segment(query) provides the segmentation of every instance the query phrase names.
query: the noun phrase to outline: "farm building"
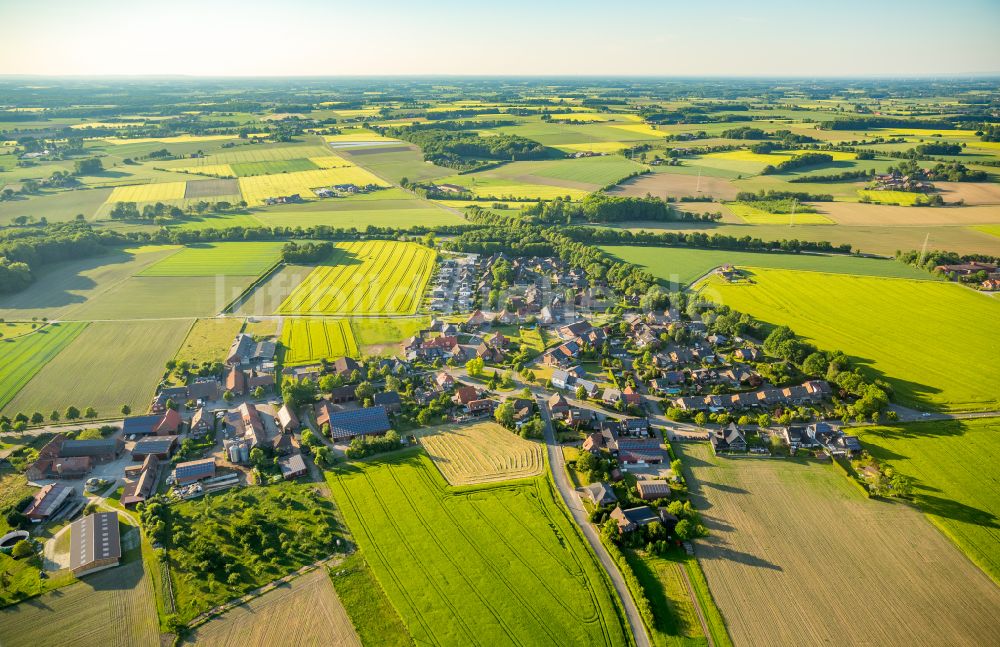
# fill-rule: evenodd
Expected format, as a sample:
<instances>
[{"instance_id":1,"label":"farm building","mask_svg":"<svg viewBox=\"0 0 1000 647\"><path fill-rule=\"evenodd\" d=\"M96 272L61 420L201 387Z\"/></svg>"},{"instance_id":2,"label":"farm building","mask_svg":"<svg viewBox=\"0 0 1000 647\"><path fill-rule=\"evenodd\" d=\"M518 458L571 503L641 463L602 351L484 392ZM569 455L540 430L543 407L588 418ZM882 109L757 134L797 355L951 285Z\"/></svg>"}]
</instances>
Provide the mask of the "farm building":
<instances>
[{"instance_id":1,"label":"farm building","mask_svg":"<svg viewBox=\"0 0 1000 647\"><path fill-rule=\"evenodd\" d=\"M182 422L180 415L176 410L168 409L165 412L148 415L127 417L124 421L122 432L125 437L135 436L164 435L176 434L180 429Z\"/></svg>"},{"instance_id":2,"label":"farm building","mask_svg":"<svg viewBox=\"0 0 1000 647\"><path fill-rule=\"evenodd\" d=\"M374 404L377 405L384 406L388 412L392 414L399 413L402 408L402 404L401 399L398 393L394 391L388 391L386 392L378 393L374 394L373 399Z\"/></svg>"},{"instance_id":3,"label":"farm building","mask_svg":"<svg viewBox=\"0 0 1000 647\"><path fill-rule=\"evenodd\" d=\"M658 480L639 480L636 484L637 491L641 499L646 500L652 500L671 497L671 488L667 482Z\"/></svg>"},{"instance_id":4,"label":"farm building","mask_svg":"<svg viewBox=\"0 0 1000 647\"><path fill-rule=\"evenodd\" d=\"M327 421L330 427L330 434L334 441L348 441L358 436L381 435L386 433L391 427L385 407L380 406L330 413Z\"/></svg>"},{"instance_id":5,"label":"farm building","mask_svg":"<svg viewBox=\"0 0 1000 647\"><path fill-rule=\"evenodd\" d=\"M288 405L284 404L278 412L277 418L281 431L290 432L297 430L300 425L298 418Z\"/></svg>"},{"instance_id":6,"label":"farm building","mask_svg":"<svg viewBox=\"0 0 1000 647\"><path fill-rule=\"evenodd\" d=\"M203 407L196 410L192 417L190 425L190 431L192 435L199 436L206 434L214 428L214 419L211 413Z\"/></svg>"},{"instance_id":7,"label":"farm building","mask_svg":"<svg viewBox=\"0 0 1000 647\"><path fill-rule=\"evenodd\" d=\"M617 442L618 456L620 462L628 464L658 464L664 462L664 452L658 439L618 438Z\"/></svg>"},{"instance_id":8,"label":"farm building","mask_svg":"<svg viewBox=\"0 0 1000 647\"><path fill-rule=\"evenodd\" d=\"M39 480L49 478L80 478L89 472L93 465L112 461L118 458L124 450L124 444L120 439L68 440L63 434L58 434L39 451L38 458L25 471L29 480Z\"/></svg>"},{"instance_id":9,"label":"farm building","mask_svg":"<svg viewBox=\"0 0 1000 647\"><path fill-rule=\"evenodd\" d=\"M174 435L168 436L154 436L140 439L135 445L132 451L132 458L136 461L141 461L149 456L153 456L160 460L169 460L177 442L178 436Z\"/></svg>"},{"instance_id":10,"label":"farm building","mask_svg":"<svg viewBox=\"0 0 1000 647\"><path fill-rule=\"evenodd\" d=\"M278 462L283 478L287 480L293 479L306 474L307 468L302 455L299 453L295 453L288 456L281 457Z\"/></svg>"},{"instance_id":11,"label":"farm building","mask_svg":"<svg viewBox=\"0 0 1000 647\"><path fill-rule=\"evenodd\" d=\"M27 517L34 523L38 523L46 521L61 509L66 502L71 498L74 492L72 487L59 484L50 484L41 488L35 495L33 499L23 513Z\"/></svg>"},{"instance_id":12,"label":"farm building","mask_svg":"<svg viewBox=\"0 0 1000 647\"><path fill-rule=\"evenodd\" d=\"M642 527L659 520L659 516L652 510L645 506L637 507L623 510L618 505L609 517L617 521L619 528L622 532L630 532Z\"/></svg>"},{"instance_id":13,"label":"farm building","mask_svg":"<svg viewBox=\"0 0 1000 647\"><path fill-rule=\"evenodd\" d=\"M187 397L187 387L180 386L178 387L168 387L163 389L155 395L151 404L150 409L152 413L163 413L168 409L167 405L169 401L180 402L185 401Z\"/></svg>"},{"instance_id":14,"label":"farm building","mask_svg":"<svg viewBox=\"0 0 1000 647\"><path fill-rule=\"evenodd\" d=\"M78 577L118 565L121 555L121 546L117 512L98 512L84 517L71 524L70 570Z\"/></svg>"},{"instance_id":15,"label":"farm building","mask_svg":"<svg viewBox=\"0 0 1000 647\"><path fill-rule=\"evenodd\" d=\"M148 499L154 493L159 469L159 461L155 455L147 455L140 467L133 466L126 469L126 481L120 501L123 506L128 507L133 506Z\"/></svg>"},{"instance_id":16,"label":"farm building","mask_svg":"<svg viewBox=\"0 0 1000 647\"><path fill-rule=\"evenodd\" d=\"M353 371L360 370L360 366L358 362L352 358L348 357L341 357L333 362L333 372L337 375L345 379L349 377Z\"/></svg>"},{"instance_id":17,"label":"farm building","mask_svg":"<svg viewBox=\"0 0 1000 647\"><path fill-rule=\"evenodd\" d=\"M600 506L610 505L618 502L617 498L613 490L608 484L601 482L597 482L588 485L584 488L588 496L595 505Z\"/></svg>"},{"instance_id":18,"label":"farm building","mask_svg":"<svg viewBox=\"0 0 1000 647\"><path fill-rule=\"evenodd\" d=\"M193 400L200 400L205 402L219 400L223 391L221 383L215 378L199 378L187 387L187 398Z\"/></svg>"},{"instance_id":19,"label":"farm building","mask_svg":"<svg viewBox=\"0 0 1000 647\"><path fill-rule=\"evenodd\" d=\"M201 480L214 477L216 472L216 467L214 458L207 458L193 461L178 463L175 469L175 480L178 485L186 485Z\"/></svg>"}]
</instances>

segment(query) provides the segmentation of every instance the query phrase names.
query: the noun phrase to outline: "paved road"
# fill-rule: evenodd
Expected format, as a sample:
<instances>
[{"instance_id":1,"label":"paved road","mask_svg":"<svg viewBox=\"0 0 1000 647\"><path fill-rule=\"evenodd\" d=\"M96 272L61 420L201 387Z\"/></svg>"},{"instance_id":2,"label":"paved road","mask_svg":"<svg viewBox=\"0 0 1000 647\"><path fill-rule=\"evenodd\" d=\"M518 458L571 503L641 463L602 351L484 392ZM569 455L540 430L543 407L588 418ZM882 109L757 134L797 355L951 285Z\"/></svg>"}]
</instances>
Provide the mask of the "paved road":
<instances>
[{"instance_id":1,"label":"paved road","mask_svg":"<svg viewBox=\"0 0 1000 647\"><path fill-rule=\"evenodd\" d=\"M629 590L617 566L601 542L594 528L590 523L586 511L569 481L564 466L564 460L561 448L556 442L548 408L543 398L539 396L538 405L545 422L545 437L550 465L556 484L565 503L608 574L623 604L637 647L650 647L650 642L644 624Z\"/></svg>"}]
</instances>

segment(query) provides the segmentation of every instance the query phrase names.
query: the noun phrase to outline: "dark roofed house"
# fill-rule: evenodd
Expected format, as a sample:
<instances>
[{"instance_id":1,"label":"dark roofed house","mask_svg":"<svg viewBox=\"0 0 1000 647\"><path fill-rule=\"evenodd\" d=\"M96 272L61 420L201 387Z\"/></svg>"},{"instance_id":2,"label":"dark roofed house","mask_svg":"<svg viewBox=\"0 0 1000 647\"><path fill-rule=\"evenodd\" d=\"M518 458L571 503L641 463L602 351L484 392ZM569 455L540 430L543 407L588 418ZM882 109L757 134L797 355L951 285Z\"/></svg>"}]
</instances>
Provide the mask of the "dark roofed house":
<instances>
[{"instance_id":1,"label":"dark roofed house","mask_svg":"<svg viewBox=\"0 0 1000 647\"><path fill-rule=\"evenodd\" d=\"M491 399L485 398L470 401L467 406L470 414L477 416L483 416L492 414L499 402Z\"/></svg>"},{"instance_id":2,"label":"dark roofed house","mask_svg":"<svg viewBox=\"0 0 1000 647\"><path fill-rule=\"evenodd\" d=\"M394 391L388 391L374 394L373 399L373 403L376 405L384 406L388 413L394 414L400 412L402 408L402 404L401 399L398 393Z\"/></svg>"},{"instance_id":3,"label":"dark roofed house","mask_svg":"<svg viewBox=\"0 0 1000 647\"><path fill-rule=\"evenodd\" d=\"M88 457L93 461L99 463L112 461L119 457L124 451L124 444L122 440L115 438L105 439L73 440L65 440L59 452L59 456L64 458L77 457Z\"/></svg>"},{"instance_id":4,"label":"dark roofed house","mask_svg":"<svg viewBox=\"0 0 1000 647\"><path fill-rule=\"evenodd\" d=\"M642 527L659 520L659 515L648 507L644 506L637 507L624 510L619 506L609 516L617 521L619 528L622 532L630 532Z\"/></svg>"},{"instance_id":5,"label":"dark roofed house","mask_svg":"<svg viewBox=\"0 0 1000 647\"><path fill-rule=\"evenodd\" d=\"M86 516L73 522L70 529L70 569L76 577L108 568L117 566L121 557L121 547L117 512L98 512Z\"/></svg>"},{"instance_id":6,"label":"dark roofed house","mask_svg":"<svg viewBox=\"0 0 1000 647\"><path fill-rule=\"evenodd\" d=\"M600 506L610 505L617 502L617 498L613 490L608 484L601 482L596 482L589 485L584 488L588 496L595 505Z\"/></svg>"},{"instance_id":7,"label":"dark roofed house","mask_svg":"<svg viewBox=\"0 0 1000 647\"><path fill-rule=\"evenodd\" d=\"M300 424L298 419L294 412L290 409L286 402L277 413L277 420L282 431L289 432L295 431L299 428Z\"/></svg>"},{"instance_id":8,"label":"dark roofed house","mask_svg":"<svg viewBox=\"0 0 1000 647\"><path fill-rule=\"evenodd\" d=\"M715 431L710 434L710 442L715 452L728 451L735 451L742 452L747 450L747 444L744 436L733 422L726 427Z\"/></svg>"},{"instance_id":9,"label":"dark roofed house","mask_svg":"<svg viewBox=\"0 0 1000 647\"><path fill-rule=\"evenodd\" d=\"M226 361L226 365L235 366L243 364L249 364L257 347L251 336L246 334L238 334L231 345Z\"/></svg>"},{"instance_id":10,"label":"dark roofed house","mask_svg":"<svg viewBox=\"0 0 1000 647\"><path fill-rule=\"evenodd\" d=\"M306 474L307 468L302 455L298 452L290 455L279 458L278 465L284 479L287 480L293 479Z\"/></svg>"},{"instance_id":11,"label":"dark roofed house","mask_svg":"<svg viewBox=\"0 0 1000 647\"><path fill-rule=\"evenodd\" d=\"M203 407L196 410L192 417L190 425L190 430L193 435L198 436L205 434L212 430L214 426L214 416Z\"/></svg>"},{"instance_id":12,"label":"dark roofed house","mask_svg":"<svg viewBox=\"0 0 1000 647\"><path fill-rule=\"evenodd\" d=\"M634 438L620 437L617 441L618 457L619 461L628 464L661 464L664 460L664 452L658 439L652 438Z\"/></svg>"},{"instance_id":13,"label":"dark roofed house","mask_svg":"<svg viewBox=\"0 0 1000 647\"><path fill-rule=\"evenodd\" d=\"M548 401L548 406L552 415L560 418L565 416L569 413L570 409L569 405L565 397L557 393L551 396Z\"/></svg>"},{"instance_id":14,"label":"dark roofed house","mask_svg":"<svg viewBox=\"0 0 1000 647\"><path fill-rule=\"evenodd\" d=\"M195 400L212 401L220 400L222 393L222 384L215 378L198 378L188 386L188 398Z\"/></svg>"},{"instance_id":15,"label":"dark roofed house","mask_svg":"<svg viewBox=\"0 0 1000 647\"><path fill-rule=\"evenodd\" d=\"M214 477L216 472L216 466L214 458L207 458L193 461L178 463L175 469L175 480L180 485L186 485L201 480Z\"/></svg>"},{"instance_id":16,"label":"dark roofed house","mask_svg":"<svg viewBox=\"0 0 1000 647\"><path fill-rule=\"evenodd\" d=\"M280 433L271 438L271 447L275 454L280 456L291 454L294 450L290 434Z\"/></svg>"},{"instance_id":17,"label":"dark roofed house","mask_svg":"<svg viewBox=\"0 0 1000 647\"><path fill-rule=\"evenodd\" d=\"M137 472L131 474L133 478L126 481L120 502L125 507L133 506L148 499L154 492L159 469L159 461L155 455L148 455ZM129 476L128 470L125 475Z\"/></svg>"},{"instance_id":18,"label":"dark roofed house","mask_svg":"<svg viewBox=\"0 0 1000 647\"><path fill-rule=\"evenodd\" d=\"M123 435L127 437L133 435L140 436L153 434L155 428L159 423L163 416L159 414L152 415L125 417L123 425Z\"/></svg>"},{"instance_id":19,"label":"dark roofed house","mask_svg":"<svg viewBox=\"0 0 1000 647\"><path fill-rule=\"evenodd\" d=\"M389 431L391 427L385 407L380 406L330 413L328 419L331 435L334 441L347 441L359 436L382 435Z\"/></svg>"},{"instance_id":20,"label":"dark roofed house","mask_svg":"<svg viewBox=\"0 0 1000 647\"><path fill-rule=\"evenodd\" d=\"M136 461L144 461L148 456L153 456L160 460L168 460L173 452L178 436L174 435L167 436L152 436L143 438L137 441L132 451L132 458Z\"/></svg>"},{"instance_id":21,"label":"dark roofed house","mask_svg":"<svg viewBox=\"0 0 1000 647\"><path fill-rule=\"evenodd\" d=\"M345 379L350 377L351 373L355 370L360 370L360 366L357 361L349 357L339 357L333 364L333 372Z\"/></svg>"}]
</instances>

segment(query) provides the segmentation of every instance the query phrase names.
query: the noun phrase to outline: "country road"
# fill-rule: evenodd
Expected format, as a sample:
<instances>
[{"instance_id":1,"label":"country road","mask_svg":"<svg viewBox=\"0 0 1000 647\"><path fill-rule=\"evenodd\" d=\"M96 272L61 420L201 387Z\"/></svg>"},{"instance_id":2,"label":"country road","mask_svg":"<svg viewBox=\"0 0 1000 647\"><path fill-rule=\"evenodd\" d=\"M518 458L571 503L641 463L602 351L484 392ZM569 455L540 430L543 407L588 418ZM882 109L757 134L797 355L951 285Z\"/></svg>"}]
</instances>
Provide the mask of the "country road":
<instances>
[{"instance_id":1,"label":"country road","mask_svg":"<svg viewBox=\"0 0 1000 647\"><path fill-rule=\"evenodd\" d=\"M609 576L623 604L637 647L647 647L651 644L644 624L629 590L617 566L608 553L590 522L574 488L570 484L565 471L563 454L559 445L556 441L547 404L544 399L536 394L537 402L545 423L545 438L551 470L557 487L566 505Z\"/></svg>"}]
</instances>

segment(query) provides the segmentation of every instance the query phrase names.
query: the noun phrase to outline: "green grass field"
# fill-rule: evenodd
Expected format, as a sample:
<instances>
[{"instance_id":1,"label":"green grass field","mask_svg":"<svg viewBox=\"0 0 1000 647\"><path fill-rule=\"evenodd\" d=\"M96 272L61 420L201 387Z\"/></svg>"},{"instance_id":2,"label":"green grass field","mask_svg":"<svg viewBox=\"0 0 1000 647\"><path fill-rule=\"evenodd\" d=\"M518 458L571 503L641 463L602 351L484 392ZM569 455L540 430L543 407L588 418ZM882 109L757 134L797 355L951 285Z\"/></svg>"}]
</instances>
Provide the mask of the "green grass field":
<instances>
[{"instance_id":1,"label":"green grass field","mask_svg":"<svg viewBox=\"0 0 1000 647\"><path fill-rule=\"evenodd\" d=\"M63 318L77 320L120 320L185 318L190 319L215 316L242 293L257 277L251 276L133 276L78 307L65 311Z\"/></svg>"},{"instance_id":2,"label":"green grass field","mask_svg":"<svg viewBox=\"0 0 1000 647\"><path fill-rule=\"evenodd\" d=\"M984 225L972 227L972 229L978 231L1000 238L1000 224L996 225Z\"/></svg>"},{"instance_id":3,"label":"green grass field","mask_svg":"<svg viewBox=\"0 0 1000 647\"><path fill-rule=\"evenodd\" d=\"M377 352L387 349L393 351L398 349L398 344L407 338L415 335L429 324L429 318L420 317L368 318L356 318L351 320L351 326L359 347L364 351L371 350Z\"/></svg>"},{"instance_id":4,"label":"green grass field","mask_svg":"<svg viewBox=\"0 0 1000 647\"><path fill-rule=\"evenodd\" d=\"M94 407L102 418L117 417L123 404L128 404L135 412L146 411L155 388L163 373L165 363L174 356L191 325L191 321L182 319L165 321L95 322L90 324L65 348L43 366L3 409L5 413L25 412L29 415L36 410L45 414L55 409L61 412L68 406L76 406L81 412L87 407Z\"/></svg>"},{"instance_id":5,"label":"green grass field","mask_svg":"<svg viewBox=\"0 0 1000 647\"><path fill-rule=\"evenodd\" d=\"M976 563L1000 585L1000 495L995 485L1000 479L1000 447L997 442L1000 431L1000 418L925 422L859 429L860 437L866 449L873 455L914 480L915 501L931 520Z\"/></svg>"},{"instance_id":6,"label":"green grass field","mask_svg":"<svg viewBox=\"0 0 1000 647\"><path fill-rule=\"evenodd\" d=\"M1000 350L995 333L995 322L1000 320L1000 301L949 282L907 280L756 268L752 284L728 284L713 276L705 287L704 295L772 324L787 324L797 333L827 350L841 350L855 357L867 370L882 374L892 385L898 402L913 407L951 411L996 409L1000 398Z\"/></svg>"},{"instance_id":7,"label":"green grass field","mask_svg":"<svg viewBox=\"0 0 1000 647\"><path fill-rule=\"evenodd\" d=\"M686 285L714 268L727 263L743 268L763 268L805 270L819 272L933 280L931 276L922 270L891 260L834 255L760 253L723 250L707 250L684 248L641 246L601 246L603 250L622 260L642 266L661 279Z\"/></svg>"},{"instance_id":8,"label":"green grass field","mask_svg":"<svg viewBox=\"0 0 1000 647\"><path fill-rule=\"evenodd\" d=\"M287 315L368 315L413 314L421 299L434 264L435 251L417 244L388 241L338 243L334 254L327 264L317 267L291 293L280 306L278 312Z\"/></svg>"},{"instance_id":9,"label":"green grass field","mask_svg":"<svg viewBox=\"0 0 1000 647\"><path fill-rule=\"evenodd\" d=\"M177 277L200 276L258 276L280 260L282 242L220 242L186 246L176 253L149 267L140 272L140 276L164 276Z\"/></svg>"},{"instance_id":10,"label":"green grass field","mask_svg":"<svg viewBox=\"0 0 1000 647\"><path fill-rule=\"evenodd\" d=\"M541 178L558 182L560 180L569 182L571 187L578 183L589 185L596 189L616 182L632 173L644 170L645 166L627 159L619 155L606 155L594 157L576 159L572 158L557 160L516 162L506 164L485 173L485 175L500 178L522 179Z\"/></svg>"},{"instance_id":11,"label":"green grass field","mask_svg":"<svg viewBox=\"0 0 1000 647\"><path fill-rule=\"evenodd\" d=\"M360 353L349 321L344 319L303 318L305 319L288 319L284 322L281 340L286 349L283 362L287 365L314 363L324 359L333 360L344 356L359 357Z\"/></svg>"},{"instance_id":12,"label":"green grass field","mask_svg":"<svg viewBox=\"0 0 1000 647\"><path fill-rule=\"evenodd\" d=\"M733 214L749 224L788 224L793 223L799 225L833 225L833 221L821 214L817 213L776 214L745 204L734 202L727 205Z\"/></svg>"},{"instance_id":13,"label":"green grass field","mask_svg":"<svg viewBox=\"0 0 1000 647\"><path fill-rule=\"evenodd\" d=\"M320 167L309 159L289 159L287 160L280 160L253 162L247 162L233 163L229 165L235 175L239 177L274 174L303 171L315 170Z\"/></svg>"},{"instance_id":14,"label":"green grass field","mask_svg":"<svg viewBox=\"0 0 1000 647\"><path fill-rule=\"evenodd\" d=\"M356 542L417 644L622 645L630 642L617 609L618 604L603 571L567 515L546 477L482 487L449 489L424 452L408 451L383 460L349 465L327 475L330 486Z\"/></svg>"},{"instance_id":15,"label":"green grass field","mask_svg":"<svg viewBox=\"0 0 1000 647\"><path fill-rule=\"evenodd\" d=\"M198 319L191 328L174 358L177 362L186 361L197 366L204 362L223 362L226 358L233 340L243 327L243 320L239 318L213 318L209 319Z\"/></svg>"},{"instance_id":16,"label":"green grass field","mask_svg":"<svg viewBox=\"0 0 1000 647\"><path fill-rule=\"evenodd\" d=\"M88 220L92 219L111 194L111 189L82 190L54 192L25 199L0 202L0 224L5 225L10 224L13 218L20 216L32 216L36 219L45 218L50 222L72 221L78 214L83 214Z\"/></svg>"},{"instance_id":17,"label":"green grass field","mask_svg":"<svg viewBox=\"0 0 1000 647\"><path fill-rule=\"evenodd\" d=\"M370 567L360 553L354 553L348 557L331 572L331 579L344 607L363 645L376 645L388 647L408 647L413 644L402 620L375 579Z\"/></svg>"},{"instance_id":18,"label":"green grass field","mask_svg":"<svg viewBox=\"0 0 1000 647\"><path fill-rule=\"evenodd\" d=\"M79 335L87 324L68 322L51 324L36 332L14 339L0 340L0 355L4 359L0 365L0 411L4 408L27 383L50 361Z\"/></svg>"}]
</instances>

